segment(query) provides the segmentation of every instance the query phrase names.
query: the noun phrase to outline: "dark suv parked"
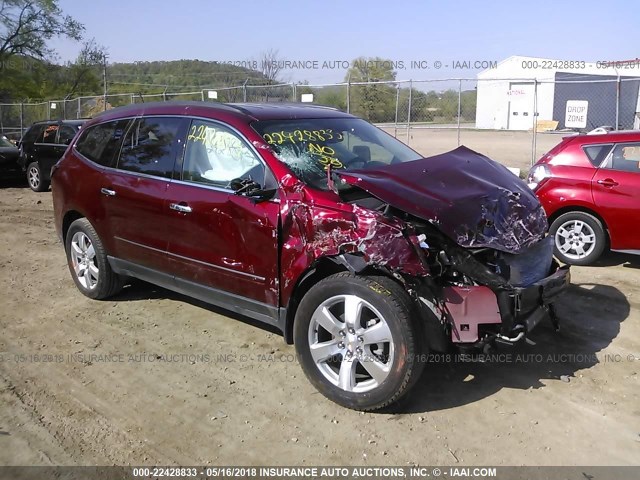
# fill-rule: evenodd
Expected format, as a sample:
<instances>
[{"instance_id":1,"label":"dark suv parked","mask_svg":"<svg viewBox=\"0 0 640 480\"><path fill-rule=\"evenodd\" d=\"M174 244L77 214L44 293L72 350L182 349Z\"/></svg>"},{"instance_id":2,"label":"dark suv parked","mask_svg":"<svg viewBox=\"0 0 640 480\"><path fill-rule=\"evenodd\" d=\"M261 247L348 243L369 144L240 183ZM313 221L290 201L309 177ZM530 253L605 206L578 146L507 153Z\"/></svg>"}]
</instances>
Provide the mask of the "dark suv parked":
<instances>
[{"instance_id":1,"label":"dark suv parked","mask_svg":"<svg viewBox=\"0 0 640 480\"><path fill-rule=\"evenodd\" d=\"M18 144L20 151L20 165L27 174L27 180L31 189L37 192L47 191L50 184L50 172L52 167L62 156L73 138L86 120L65 120L61 121L47 121L35 123L27 130Z\"/></svg>"},{"instance_id":2,"label":"dark suv parked","mask_svg":"<svg viewBox=\"0 0 640 480\"><path fill-rule=\"evenodd\" d=\"M88 123L52 172L55 224L66 250L70 272L80 292L94 299L106 298L120 291L127 277L137 277L273 325L295 346L300 364L313 385L327 397L344 406L367 411L383 407L399 399L419 377L427 348L442 351L454 344L480 349L496 342L519 343L541 319L553 317L552 303L569 283L569 267L559 268L552 257L553 240L546 236L548 219L532 191L506 168L465 147L426 160L399 141L361 119L328 108L294 105L171 103L134 105L106 112Z\"/></svg>"}]
</instances>

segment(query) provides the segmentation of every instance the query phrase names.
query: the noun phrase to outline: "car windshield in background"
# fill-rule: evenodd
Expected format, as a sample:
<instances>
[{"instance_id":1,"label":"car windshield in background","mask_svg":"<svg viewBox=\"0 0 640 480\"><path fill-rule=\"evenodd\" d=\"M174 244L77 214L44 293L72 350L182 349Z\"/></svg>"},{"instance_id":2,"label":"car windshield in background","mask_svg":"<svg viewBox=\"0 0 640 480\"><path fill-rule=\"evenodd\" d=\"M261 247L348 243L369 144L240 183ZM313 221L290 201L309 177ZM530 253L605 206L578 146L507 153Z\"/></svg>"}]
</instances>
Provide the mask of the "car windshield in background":
<instances>
[{"instance_id":1,"label":"car windshield in background","mask_svg":"<svg viewBox=\"0 0 640 480\"><path fill-rule=\"evenodd\" d=\"M8 140L8 139L4 137L0 137L0 147L15 147L15 145Z\"/></svg>"},{"instance_id":2,"label":"car windshield in background","mask_svg":"<svg viewBox=\"0 0 640 480\"><path fill-rule=\"evenodd\" d=\"M306 119L259 121L253 124L254 129L266 140L281 161L288 165L291 169L302 181L315 188L327 190L327 170L338 170L370 169L420 159L422 156L391 136L363 120L354 118Z\"/></svg>"}]
</instances>

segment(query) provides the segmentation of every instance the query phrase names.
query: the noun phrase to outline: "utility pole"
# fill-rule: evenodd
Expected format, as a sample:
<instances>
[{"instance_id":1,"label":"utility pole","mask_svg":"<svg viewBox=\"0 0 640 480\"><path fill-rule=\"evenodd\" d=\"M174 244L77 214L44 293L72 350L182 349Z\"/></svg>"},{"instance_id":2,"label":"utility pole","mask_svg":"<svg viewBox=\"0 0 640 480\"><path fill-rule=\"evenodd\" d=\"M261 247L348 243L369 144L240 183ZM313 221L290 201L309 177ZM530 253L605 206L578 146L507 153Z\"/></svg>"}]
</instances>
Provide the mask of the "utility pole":
<instances>
[{"instance_id":1,"label":"utility pole","mask_svg":"<svg viewBox=\"0 0 640 480\"><path fill-rule=\"evenodd\" d=\"M106 111L107 109L107 60L108 56L105 52L103 55L103 84L104 88L103 95L103 110Z\"/></svg>"}]
</instances>

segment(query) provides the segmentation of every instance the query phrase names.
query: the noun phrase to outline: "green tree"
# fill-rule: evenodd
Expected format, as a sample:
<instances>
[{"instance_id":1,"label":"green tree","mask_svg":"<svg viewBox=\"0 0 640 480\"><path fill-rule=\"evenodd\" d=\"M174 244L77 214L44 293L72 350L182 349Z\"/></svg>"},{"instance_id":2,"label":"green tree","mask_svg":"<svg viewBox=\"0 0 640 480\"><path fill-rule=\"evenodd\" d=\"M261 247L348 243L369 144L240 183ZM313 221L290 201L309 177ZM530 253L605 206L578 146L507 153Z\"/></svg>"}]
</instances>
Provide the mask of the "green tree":
<instances>
[{"instance_id":1,"label":"green tree","mask_svg":"<svg viewBox=\"0 0 640 480\"><path fill-rule=\"evenodd\" d=\"M393 85L385 84L375 84L371 85L351 85L350 111L373 122L392 121L395 116L396 90ZM393 69L393 62L379 57L368 58L360 57L353 61L347 73L346 81L353 82L368 82L391 81L396 80L396 73Z\"/></svg>"},{"instance_id":2,"label":"green tree","mask_svg":"<svg viewBox=\"0 0 640 480\"><path fill-rule=\"evenodd\" d=\"M55 52L47 45L50 39L61 36L77 40L82 38L84 26L70 16L64 15L58 6L56 0L3 0L0 4L0 69L13 55L21 55L41 59L52 56Z\"/></svg>"},{"instance_id":3,"label":"green tree","mask_svg":"<svg viewBox=\"0 0 640 480\"><path fill-rule=\"evenodd\" d=\"M79 94L85 94L98 91L101 84L100 74L102 67L106 61L106 48L95 43L95 39L91 39L83 44L83 46L76 60L66 65L67 69L63 69L64 75L64 81L62 88L65 97L69 97Z\"/></svg>"},{"instance_id":4,"label":"green tree","mask_svg":"<svg viewBox=\"0 0 640 480\"><path fill-rule=\"evenodd\" d=\"M68 15L64 15L58 6L56 0L0 0L0 100L6 100L19 93L15 87L20 84L21 96L35 94L37 81L43 67L31 59L51 59L55 53L49 45L50 39L58 37L65 37L77 40L81 39L84 28L81 24Z\"/></svg>"}]
</instances>

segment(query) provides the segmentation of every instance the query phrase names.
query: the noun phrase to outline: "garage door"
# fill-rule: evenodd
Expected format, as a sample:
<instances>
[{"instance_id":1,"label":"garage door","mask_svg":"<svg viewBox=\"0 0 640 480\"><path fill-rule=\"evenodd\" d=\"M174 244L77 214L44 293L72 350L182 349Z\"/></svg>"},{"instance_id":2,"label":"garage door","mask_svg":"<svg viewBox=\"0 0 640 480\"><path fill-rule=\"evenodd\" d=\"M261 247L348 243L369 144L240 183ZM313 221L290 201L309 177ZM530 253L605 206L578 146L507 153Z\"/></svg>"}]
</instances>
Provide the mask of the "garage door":
<instances>
[{"instance_id":1,"label":"garage door","mask_svg":"<svg viewBox=\"0 0 640 480\"><path fill-rule=\"evenodd\" d=\"M534 114L534 85L530 83L511 83L509 91L509 105L508 130L528 130L533 128Z\"/></svg>"}]
</instances>

